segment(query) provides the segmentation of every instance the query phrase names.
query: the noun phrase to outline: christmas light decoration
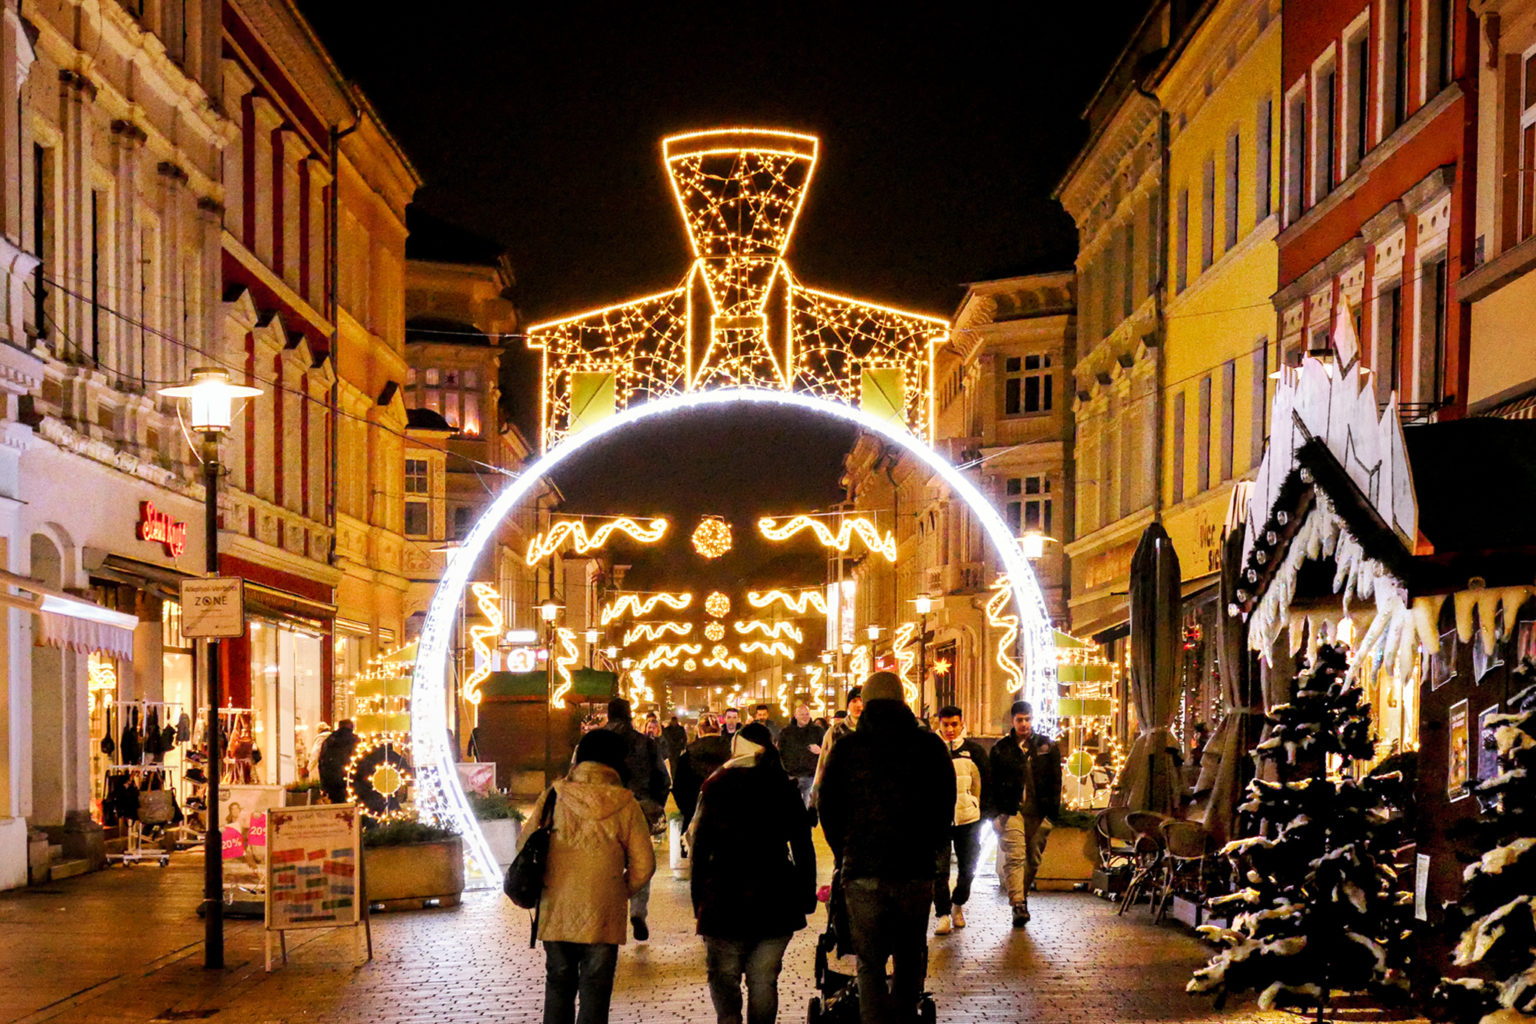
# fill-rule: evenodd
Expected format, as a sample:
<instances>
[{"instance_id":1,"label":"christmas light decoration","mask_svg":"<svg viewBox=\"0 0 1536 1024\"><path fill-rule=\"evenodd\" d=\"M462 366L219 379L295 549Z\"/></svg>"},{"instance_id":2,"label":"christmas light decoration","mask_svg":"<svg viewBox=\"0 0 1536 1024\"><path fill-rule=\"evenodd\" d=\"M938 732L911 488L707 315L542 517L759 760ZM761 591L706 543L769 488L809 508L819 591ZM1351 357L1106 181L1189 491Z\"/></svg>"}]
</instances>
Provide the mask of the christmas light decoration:
<instances>
[{"instance_id":1,"label":"christmas light decoration","mask_svg":"<svg viewBox=\"0 0 1536 1024\"><path fill-rule=\"evenodd\" d=\"M798 615L806 615L809 608L824 616L827 612L826 597L818 590L805 590L792 594L777 589L764 593L753 591L748 593L748 603L754 608L760 609L769 607L775 603L782 603L789 612Z\"/></svg>"},{"instance_id":2,"label":"christmas light decoration","mask_svg":"<svg viewBox=\"0 0 1536 1024\"><path fill-rule=\"evenodd\" d=\"M702 654L702 646L698 644L681 644L673 645L661 644L646 652L636 663L636 667L642 670L654 668L659 666L676 667L682 657Z\"/></svg>"},{"instance_id":3,"label":"christmas light decoration","mask_svg":"<svg viewBox=\"0 0 1536 1024\"><path fill-rule=\"evenodd\" d=\"M603 627L628 613L636 617L648 614L660 604L664 604L680 612L690 606L694 595L688 592L676 593L661 592L647 596L636 594L624 594L603 607L600 618Z\"/></svg>"},{"instance_id":4,"label":"christmas light decoration","mask_svg":"<svg viewBox=\"0 0 1536 1024\"><path fill-rule=\"evenodd\" d=\"M575 630L564 627L556 627L553 631L557 653L552 651L551 655L555 660L555 671L558 677L555 689L550 693L549 698L552 707L559 707L566 693L574 686L570 668L579 664L581 659L580 653L577 643Z\"/></svg>"},{"instance_id":5,"label":"christmas light decoration","mask_svg":"<svg viewBox=\"0 0 1536 1024\"><path fill-rule=\"evenodd\" d=\"M761 653L768 657L781 657L792 660L795 656L795 649L779 639L770 642L760 641L748 641L741 644L740 648L741 654Z\"/></svg>"},{"instance_id":6,"label":"christmas light decoration","mask_svg":"<svg viewBox=\"0 0 1536 1024\"><path fill-rule=\"evenodd\" d=\"M706 667L712 667L743 672L747 672L747 664L738 657L730 655L721 648L722 653L703 659L702 664Z\"/></svg>"},{"instance_id":7,"label":"christmas light decoration","mask_svg":"<svg viewBox=\"0 0 1536 1024\"><path fill-rule=\"evenodd\" d=\"M920 683L912 680L912 670L917 660L916 653L910 649L910 644L917 633L918 623L906 622L898 627L892 641L898 665L897 674L903 688L904 699L908 705L915 708L920 695Z\"/></svg>"},{"instance_id":8,"label":"christmas light decoration","mask_svg":"<svg viewBox=\"0 0 1536 1024\"><path fill-rule=\"evenodd\" d=\"M663 156L677 205L685 221L694 260L682 282L674 289L530 327L528 347L542 352L541 446L546 452L568 433L645 402L707 388L748 387L800 393L853 407L869 406L923 438L931 422L931 344L948 335L945 321L804 287L783 260L808 188L819 144L814 136L768 129L730 128L675 135L663 141Z\"/></svg>"},{"instance_id":9,"label":"christmas light decoration","mask_svg":"<svg viewBox=\"0 0 1536 1024\"><path fill-rule=\"evenodd\" d=\"M797 643L803 643L803 634L800 628L790 621L743 620L734 623L733 627L737 633L745 636L755 631L762 633L765 639L789 639Z\"/></svg>"},{"instance_id":10,"label":"christmas light decoration","mask_svg":"<svg viewBox=\"0 0 1536 1024\"><path fill-rule=\"evenodd\" d=\"M1006 574L999 574L990 585L991 593L984 607L989 627L1000 631L995 650L994 661L1011 681L1010 690L1021 693L1025 687L1025 673L1014 659L1012 652L1018 635L1019 621L1018 616L1004 614L1012 591ZM1050 694L1049 699L1051 704L1050 719L1054 723L1055 694ZM1040 714L1042 702L1036 700L1036 715Z\"/></svg>"},{"instance_id":11,"label":"christmas light decoration","mask_svg":"<svg viewBox=\"0 0 1536 1024\"><path fill-rule=\"evenodd\" d=\"M354 717L360 739L345 770L349 800L360 804L370 818L381 821L414 819L418 813L411 803L414 774L411 755L411 655L413 645L375 657L361 671L354 681L356 706Z\"/></svg>"},{"instance_id":12,"label":"christmas light decoration","mask_svg":"<svg viewBox=\"0 0 1536 1024\"><path fill-rule=\"evenodd\" d=\"M825 716L829 710L825 698L824 688L822 682L825 670L820 666L812 666L807 667L807 678L808 694L813 715L818 717Z\"/></svg>"},{"instance_id":13,"label":"christmas light decoration","mask_svg":"<svg viewBox=\"0 0 1536 1024\"><path fill-rule=\"evenodd\" d=\"M729 598L718 590L707 595L704 604L704 609L707 614L715 618L721 618L729 613L731 605Z\"/></svg>"},{"instance_id":14,"label":"christmas light decoration","mask_svg":"<svg viewBox=\"0 0 1536 1024\"><path fill-rule=\"evenodd\" d=\"M913 458L972 513L1009 578L1017 604L1026 658L1026 697L1036 704L1037 728L1050 734L1055 728L1056 679L1052 628L1043 595L1005 520L971 481L905 428L890 419L839 401L794 392L744 388L694 391L636 405L570 436L531 462L498 493L461 542L460 554L447 565L429 606L412 675L411 727L416 778L412 795L421 819L455 829L463 838L470 885L498 885L501 874L458 779L446 713L449 690L448 657L454 641L458 608L475 564L500 530L500 524L566 461L613 434L687 410L736 407L808 411L856 426Z\"/></svg>"},{"instance_id":15,"label":"christmas light decoration","mask_svg":"<svg viewBox=\"0 0 1536 1024\"><path fill-rule=\"evenodd\" d=\"M504 621L500 605L500 594L494 586L483 582L471 584L471 592L476 601L477 608L488 624L471 626L468 631L475 656L473 669L463 682L462 697L469 703L477 707L482 702L481 683L490 675L493 668L496 645L503 632Z\"/></svg>"},{"instance_id":16,"label":"christmas light decoration","mask_svg":"<svg viewBox=\"0 0 1536 1024\"><path fill-rule=\"evenodd\" d=\"M669 526L668 519L654 518L644 525L626 516L604 523L589 535L586 530L584 522L578 519L560 521L553 524L547 533L536 536L529 545L525 555L525 564L532 566L554 554L567 540L571 541L575 551L580 555L602 548L615 531L622 532L637 542L646 544L658 542L665 534Z\"/></svg>"},{"instance_id":17,"label":"christmas light decoration","mask_svg":"<svg viewBox=\"0 0 1536 1024\"><path fill-rule=\"evenodd\" d=\"M853 679L861 682L871 674L872 668L872 661L871 650L868 646L860 645L855 648L850 657L848 672Z\"/></svg>"},{"instance_id":18,"label":"christmas light decoration","mask_svg":"<svg viewBox=\"0 0 1536 1024\"><path fill-rule=\"evenodd\" d=\"M778 686L775 695L782 715L787 719L791 714L789 706L788 682L781 682Z\"/></svg>"},{"instance_id":19,"label":"christmas light decoration","mask_svg":"<svg viewBox=\"0 0 1536 1024\"><path fill-rule=\"evenodd\" d=\"M729 522L718 516L706 516L700 522L691 536L691 543L697 553L707 559L718 558L729 552L733 545L732 531Z\"/></svg>"},{"instance_id":20,"label":"christmas light decoration","mask_svg":"<svg viewBox=\"0 0 1536 1024\"><path fill-rule=\"evenodd\" d=\"M697 663L694 658L689 658L684 664L685 670L691 673L697 670Z\"/></svg>"},{"instance_id":21,"label":"christmas light decoration","mask_svg":"<svg viewBox=\"0 0 1536 1024\"><path fill-rule=\"evenodd\" d=\"M639 641L656 641L664 639L666 635L670 633L679 637L688 635L693 630L693 624L686 622L665 621L654 623L637 623L624 633L623 646L627 647Z\"/></svg>"},{"instance_id":22,"label":"christmas light decoration","mask_svg":"<svg viewBox=\"0 0 1536 1024\"><path fill-rule=\"evenodd\" d=\"M711 641L717 641L722 640L725 636L725 627L718 621L710 621L704 628L704 632L707 639Z\"/></svg>"},{"instance_id":23,"label":"christmas light decoration","mask_svg":"<svg viewBox=\"0 0 1536 1024\"><path fill-rule=\"evenodd\" d=\"M895 562L897 554L894 534L888 532L882 536L873 522L863 517L844 518L835 534L823 521L807 515L797 515L780 524L774 517L763 517L758 522L760 532L769 540L784 541L807 529L811 530L823 546L845 552L849 550L855 536L863 542L868 549L881 555L889 562Z\"/></svg>"}]
</instances>

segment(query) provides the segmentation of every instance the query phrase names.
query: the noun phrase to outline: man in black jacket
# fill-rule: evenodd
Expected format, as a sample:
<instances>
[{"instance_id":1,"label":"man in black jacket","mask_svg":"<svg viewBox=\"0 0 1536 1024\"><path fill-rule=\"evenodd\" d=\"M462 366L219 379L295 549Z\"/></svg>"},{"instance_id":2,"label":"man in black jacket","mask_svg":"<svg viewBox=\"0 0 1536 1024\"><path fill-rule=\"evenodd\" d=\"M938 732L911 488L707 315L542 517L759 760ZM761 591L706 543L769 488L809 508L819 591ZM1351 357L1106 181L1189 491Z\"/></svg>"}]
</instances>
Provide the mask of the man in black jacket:
<instances>
[{"instance_id":1,"label":"man in black jacket","mask_svg":"<svg viewBox=\"0 0 1536 1024\"><path fill-rule=\"evenodd\" d=\"M811 803L811 794L823 738L823 730L812 722L809 707L802 703L796 706L792 722L781 731L777 738L777 745L785 770L796 784L803 803L809 808Z\"/></svg>"},{"instance_id":2,"label":"man in black jacket","mask_svg":"<svg viewBox=\"0 0 1536 1024\"><path fill-rule=\"evenodd\" d=\"M629 701L615 697L608 704L606 729L618 734L626 743L627 786L634 794L654 834L665 813L665 802L671 785L668 770L655 740L634 728ZM630 915L636 941L648 940L647 914L650 887L648 883L630 898Z\"/></svg>"},{"instance_id":3,"label":"man in black jacket","mask_svg":"<svg viewBox=\"0 0 1536 1024\"><path fill-rule=\"evenodd\" d=\"M846 901L851 942L857 957L861 1020L864 1024L911 1019L916 1014L926 972L927 917L933 894L934 866L940 843L946 839L955 804L955 774L941 739L922 729L902 699L902 686L894 673L882 672L872 675L861 690L865 706L856 730L841 738L827 755L818 795L823 830L839 865L839 876ZM886 960L895 961L889 989L886 984Z\"/></svg>"},{"instance_id":4,"label":"man in black jacket","mask_svg":"<svg viewBox=\"0 0 1536 1024\"><path fill-rule=\"evenodd\" d=\"M318 758L318 772L324 792L331 803L339 804L348 802L348 769L360 741L352 719L342 719L322 744Z\"/></svg>"},{"instance_id":5,"label":"man in black jacket","mask_svg":"<svg viewBox=\"0 0 1536 1024\"><path fill-rule=\"evenodd\" d=\"M1022 928L1030 919L1027 901L1053 819L1059 814L1063 767L1059 747L1048 737L1033 731L1033 708L1028 702L1018 701L1012 707L1013 729L993 746L990 756L990 808L1004 857L1004 874L1013 911L1013 927Z\"/></svg>"}]
</instances>

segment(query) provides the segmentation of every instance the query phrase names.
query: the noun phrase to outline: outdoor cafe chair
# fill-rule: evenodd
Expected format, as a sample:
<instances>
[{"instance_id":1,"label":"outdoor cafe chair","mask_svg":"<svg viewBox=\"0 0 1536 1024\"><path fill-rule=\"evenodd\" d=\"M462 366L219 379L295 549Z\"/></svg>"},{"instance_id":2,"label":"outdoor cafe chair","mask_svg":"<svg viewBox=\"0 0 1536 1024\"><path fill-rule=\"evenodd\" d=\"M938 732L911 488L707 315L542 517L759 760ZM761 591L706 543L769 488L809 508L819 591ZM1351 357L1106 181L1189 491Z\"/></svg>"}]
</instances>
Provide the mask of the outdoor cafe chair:
<instances>
[{"instance_id":1,"label":"outdoor cafe chair","mask_svg":"<svg viewBox=\"0 0 1536 1024\"><path fill-rule=\"evenodd\" d=\"M1193 821L1171 819L1161 822L1160 829L1163 847L1162 879L1157 901L1155 920L1163 921L1174 894L1188 894L1199 900L1204 898L1206 891L1206 870L1214 855L1214 838L1204 825Z\"/></svg>"},{"instance_id":2,"label":"outdoor cafe chair","mask_svg":"<svg viewBox=\"0 0 1536 1024\"><path fill-rule=\"evenodd\" d=\"M1169 820L1167 816L1151 811L1131 811L1126 816L1126 823L1136 834L1133 853L1134 872L1129 882L1118 913L1123 914L1144 894L1151 895L1152 887L1161 876L1164 854L1164 844L1161 826L1163 822Z\"/></svg>"},{"instance_id":3,"label":"outdoor cafe chair","mask_svg":"<svg viewBox=\"0 0 1536 1024\"><path fill-rule=\"evenodd\" d=\"M1096 816L1094 829L1099 865L1106 873L1132 865L1134 857L1137 834L1126 822L1127 810L1123 808L1109 808L1102 811Z\"/></svg>"}]
</instances>

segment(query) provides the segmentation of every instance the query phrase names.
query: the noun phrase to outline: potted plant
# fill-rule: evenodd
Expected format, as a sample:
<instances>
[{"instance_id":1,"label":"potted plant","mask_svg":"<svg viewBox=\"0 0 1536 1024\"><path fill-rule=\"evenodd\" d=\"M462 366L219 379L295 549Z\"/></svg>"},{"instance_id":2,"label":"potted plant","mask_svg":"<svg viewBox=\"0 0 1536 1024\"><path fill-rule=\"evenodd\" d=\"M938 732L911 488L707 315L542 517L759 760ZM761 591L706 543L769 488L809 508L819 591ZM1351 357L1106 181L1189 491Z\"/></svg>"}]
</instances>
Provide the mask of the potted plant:
<instances>
[{"instance_id":1,"label":"potted plant","mask_svg":"<svg viewBox=\"0 0 1536 1024\"><path fill-rule=\"evenodd\" d=\"M284 787L284 806L304 806L321 802L321 783L317 780L301 780L289 784Z\"/></svg>"},{"instance_id":2,"label":"potted plant","mask_svg":"<svg viewBox=\"0 0 1536 1024\"><path fill-rule=\"evenodd\" d=\"M413 820L396 820L366 826L363 835L364 859L364 892L370 904L388 909L412 909L427 906L458 906L465 882L462 840L454 831Z\"/></svg>"},{"instance_id":3,"label":"potted plant","mask_svg":"<svg viewBox=\"0 0 1536 1024\"><path fill-rule=\"evenodd\" d=\"M515 856L521 825L525 816L522 810L511 803L508 795L498 792L482 794L469 794L468 799L472 810L479 821L481 829L499 865L504 867L510 864Z\"/></svg>"}]
</instances>

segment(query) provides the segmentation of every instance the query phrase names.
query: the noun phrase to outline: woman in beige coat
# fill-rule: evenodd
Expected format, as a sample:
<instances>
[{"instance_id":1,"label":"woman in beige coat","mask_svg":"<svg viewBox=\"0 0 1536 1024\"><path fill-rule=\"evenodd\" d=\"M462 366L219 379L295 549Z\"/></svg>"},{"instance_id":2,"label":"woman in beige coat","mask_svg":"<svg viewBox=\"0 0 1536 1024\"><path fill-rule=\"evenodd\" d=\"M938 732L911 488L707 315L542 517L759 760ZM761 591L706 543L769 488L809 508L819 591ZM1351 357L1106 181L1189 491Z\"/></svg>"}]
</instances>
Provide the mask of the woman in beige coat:
<instances>
[{"instance_id":1,"label":"woman in beige coat","mask_svg":"<svg viewBox=\"0 0 1536 1024\"><path fill-rule=\"evenodd\" d=\"M551 787L556 796L552 833L537 934L547 952L544 1024L607 1024L619 944L626 942L629 897L647 883L655 871L655 857L645 816L624 781L626 748L621 736L599 729L581 738L571 773ZM549 790L534 805L529 822L541 821Z\"/></svg>"}]
</instances>

